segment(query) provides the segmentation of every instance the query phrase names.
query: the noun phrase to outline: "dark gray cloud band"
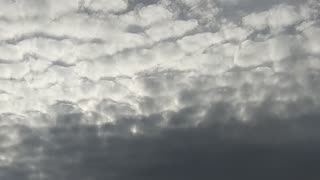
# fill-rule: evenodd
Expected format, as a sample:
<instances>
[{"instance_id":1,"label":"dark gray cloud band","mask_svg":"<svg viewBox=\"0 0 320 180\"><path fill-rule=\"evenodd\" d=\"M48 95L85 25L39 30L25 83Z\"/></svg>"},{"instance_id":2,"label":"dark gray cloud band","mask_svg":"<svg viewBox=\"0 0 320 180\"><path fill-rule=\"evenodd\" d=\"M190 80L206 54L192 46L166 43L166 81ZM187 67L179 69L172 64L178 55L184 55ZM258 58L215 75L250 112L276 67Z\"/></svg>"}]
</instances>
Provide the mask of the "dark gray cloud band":
<instances>
[{"instance_id":1,"label":"dark gray cloud band","mask_svg":"<svg viewBox=\"0 0 320 180\"><path fill-rule=\"evenodd\" d=\"M196 127L179 127L179 123L185 122L186 118L196 110L192 108L185 109L175 113L169 123L173 125L161 130L157 126L156 122L161 120L160 114L131 119L122 119L115 125L94 126L82 125L77 122L82 114L67 114L58 117L59 123L48 129L40 129L36 130L25 127L18 127L19 131L24 138L19 145L12 147L18 154L16 162L1 168L2 179L67 179L74 178L83 180L90 179L168 179L172 180L201 178L202 179L232 179L236 178L241 179L255 178L264 179L296 179L305 178L316 179L319 174L317 170L319 165L320 136L318 130L320 126L318 120L320 116L318 111L307 111L294 118L286 119L273 114L256 111L250 123L240 122L236 117L234 112L228 103L219 103L211 106L205 116L203 121ZM149 133L136 135L127 132L132 123ZM263 110L271 107L265 106Z\"/></svg>"}]
</instances>

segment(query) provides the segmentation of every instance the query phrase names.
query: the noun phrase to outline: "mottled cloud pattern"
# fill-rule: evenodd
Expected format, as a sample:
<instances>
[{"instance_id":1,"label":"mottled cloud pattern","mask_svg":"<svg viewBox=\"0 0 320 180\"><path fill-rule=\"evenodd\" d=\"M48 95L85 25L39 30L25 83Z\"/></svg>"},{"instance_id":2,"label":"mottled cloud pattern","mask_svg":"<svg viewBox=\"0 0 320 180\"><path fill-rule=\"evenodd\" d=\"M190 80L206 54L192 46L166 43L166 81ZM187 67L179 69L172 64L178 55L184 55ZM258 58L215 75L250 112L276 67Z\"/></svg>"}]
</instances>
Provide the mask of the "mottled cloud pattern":
<instances>
[{"instance_id":1,"label":"mottled cloud pattern","mask_svg":"<svg viewBox=\"0 0 320 180\"><path fill-rule=\"evenodd\" d=\"M160 180L187 180L200 179L239 180L257 179L266 180L319 179L320 151L320 0L0 0L0 180Z\"/></svg>"}]
</instances>

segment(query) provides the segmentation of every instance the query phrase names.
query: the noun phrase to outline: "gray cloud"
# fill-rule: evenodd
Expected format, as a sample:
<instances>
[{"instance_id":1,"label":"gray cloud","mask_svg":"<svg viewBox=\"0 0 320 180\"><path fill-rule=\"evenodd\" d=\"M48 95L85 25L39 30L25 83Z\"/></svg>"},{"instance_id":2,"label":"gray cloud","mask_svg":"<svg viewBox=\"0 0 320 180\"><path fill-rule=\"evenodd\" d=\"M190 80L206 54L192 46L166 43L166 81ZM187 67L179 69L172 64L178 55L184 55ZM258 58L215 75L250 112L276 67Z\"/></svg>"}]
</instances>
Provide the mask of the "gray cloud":
<instances>
[{"instance_id":1,"label":"gray cloud","mask_svg":"<svg viewBox=\"0 0 320 180\"><path fill-rule=\"evenodd\" d=\"M183 122L197 111L197 107L182 110L174 114L170 121L171 126L159 131L157 124L163 117L155 114L145 117L126 119L122 119L115 125L106 125L98 127L93 125L82 125L77 121L71 121L79 119L81 115L72 113L58 117L58 123L50 128L45 130L41 129L35 130L21 127L20 132L25 137L17 150L21 156L8 168L2 168L5 175L4 179L17 179L21 176L28 179L67 179L71 178L84 179L151 179L188 179L201 178L208 179L212 178L227 179L239 178L244 179L249 178L274 179L291 179L307 177L312 178L316 177L319 158L319 141L318 122L319 114L316 109L307 111L295 117L283 118L271 113L266 113L273 106L273 102L265 103L253 112L251 124L239 122L230 104L221 102L210 106L204 118L205 119L197 128L191 127L181 127L179 123ZM135 123L148 134L135 135L126 133L128 128ZM305 106L311 101L306 99L299 103L293 103L287 106ZM114 134L107 138L108 133Z\"/></svg>"}]
</instances>

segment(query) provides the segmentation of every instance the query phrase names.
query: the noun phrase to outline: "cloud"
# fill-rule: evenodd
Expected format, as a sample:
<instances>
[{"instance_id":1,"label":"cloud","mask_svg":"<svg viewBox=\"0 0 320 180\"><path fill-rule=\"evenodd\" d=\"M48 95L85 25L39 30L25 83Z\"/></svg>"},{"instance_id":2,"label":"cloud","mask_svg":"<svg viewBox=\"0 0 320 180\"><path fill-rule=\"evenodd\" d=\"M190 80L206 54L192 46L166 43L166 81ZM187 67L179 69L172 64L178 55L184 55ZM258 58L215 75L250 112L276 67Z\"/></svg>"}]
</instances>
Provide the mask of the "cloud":
<instances>
[{"instance_id":1,"label":"cloud","mask_svg":"<svg viewBox=\"0 0 320 180\"><path fill-rule=\"evenodd\" d=\"M0 179L8 180L23 179L77 179L82 180L117 179L251 179L311 179L316 176L320 136L318 132L320 76L319 5L317 0L299 1L225 0L163 0L147 1L143 0L91 1L44 1L0 0Z\"/></svg>"},{"instance_id":2,"label":"cloud","mask_svg":"<svg viewBox=\"0 0 320 180\"><path fill-rule=\"evenodd\" d=\"M82 115L65 106L65 110L69 109L67 114L57 110L62 115L57 118L57 124L48 129L39 129L35 131L30 129L20 129L19 133L24 135L23 142L16 146L25 148L18 150L18 154L23 154L10 165L10 171L5 168L2 169L7 178L16 179L22 174L25 178L32 179L40 178L55 179L68 179L72 177L82 179L103 179L107 178L118 179L146 179L151 178L160 179L164 178L171 179L214 178L229 179L237 177L243 178L283 178L288 179L297 177L316 176L319 146L318 139L318 113L309 109L295 117L286 118L267 112L272 109L276 102L269 101L258 107L252 116L254 123L243 123L236 119L234 108L230 104L221 102L210 106L204 116L204 120L197 128L181 126L185 123L194 121L194 116L200 109L196 107L184 109L178 112L174 113L170 121L170 128L159 130L163 116L156 114L140 118L122 119L115 125L105 125L98 127L94 125L81 125L78 120ZM129 130L134 124L138 129L142 129L147 135L143 134L139 135L131 134ZM288 104L288 106L310 106L310 100L305 99L296 103ZM32 160L27 158L33 156Z\"/></svg>"}]
</instances>

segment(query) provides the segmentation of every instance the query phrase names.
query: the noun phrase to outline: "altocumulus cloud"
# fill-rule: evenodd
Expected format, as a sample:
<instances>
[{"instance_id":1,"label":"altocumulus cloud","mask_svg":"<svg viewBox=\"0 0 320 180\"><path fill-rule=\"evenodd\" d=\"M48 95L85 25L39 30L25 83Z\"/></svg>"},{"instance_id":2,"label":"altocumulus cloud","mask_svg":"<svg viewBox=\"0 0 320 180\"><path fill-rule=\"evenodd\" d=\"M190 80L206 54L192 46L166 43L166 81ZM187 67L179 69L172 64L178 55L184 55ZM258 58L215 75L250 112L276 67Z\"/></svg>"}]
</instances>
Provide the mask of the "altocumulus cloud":
<instances>
[{"instance_id":1,"label":"altocumulus cloud","mask_svg":"<svg viewBox=\"0 0 320 180\"><path fill-rule=\"evenodd\" d=\"M320 0L104 0L0 0L0 180L68 180L72 179L87 180L173 180L214 179L228 180L239 179L277 179L281 180L304 179L319 179L320 151Z\"/></svg>"}]
</instances>

